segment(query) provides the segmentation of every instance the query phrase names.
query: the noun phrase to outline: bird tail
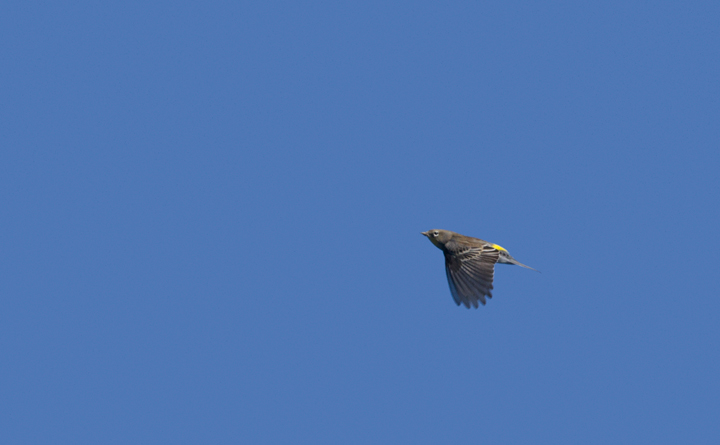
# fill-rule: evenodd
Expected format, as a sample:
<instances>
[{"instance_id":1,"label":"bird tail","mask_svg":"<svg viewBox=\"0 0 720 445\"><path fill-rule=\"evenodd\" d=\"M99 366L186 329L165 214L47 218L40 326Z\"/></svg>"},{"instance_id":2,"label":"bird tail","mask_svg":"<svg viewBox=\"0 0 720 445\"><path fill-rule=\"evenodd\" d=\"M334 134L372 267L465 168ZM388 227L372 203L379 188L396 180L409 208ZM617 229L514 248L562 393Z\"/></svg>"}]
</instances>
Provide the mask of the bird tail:
<instances>
[{"instance_id":1,"label":"bird tail","mask_svg":"<svg viewBox=\"0 0 720 445\"><path fill-rule=\"evenodd\" d=\"M506 256L501 257L502 259L501 263L512 264L516 265L532 270L539 272L539 271L531 267L521 263L512 257L508 255Z\"/></svg>"},{"instance_id":2,"label":"bird tail","mask_svg":"<svg viewBox=\"0 0 720 445\"><path fill-rule=\"evenodd\" d=\"M521 263L514 259L512 259L512 264L518 265L525 268L539 272L538 270L526 265Z\"/></svg>"}]
</instances>

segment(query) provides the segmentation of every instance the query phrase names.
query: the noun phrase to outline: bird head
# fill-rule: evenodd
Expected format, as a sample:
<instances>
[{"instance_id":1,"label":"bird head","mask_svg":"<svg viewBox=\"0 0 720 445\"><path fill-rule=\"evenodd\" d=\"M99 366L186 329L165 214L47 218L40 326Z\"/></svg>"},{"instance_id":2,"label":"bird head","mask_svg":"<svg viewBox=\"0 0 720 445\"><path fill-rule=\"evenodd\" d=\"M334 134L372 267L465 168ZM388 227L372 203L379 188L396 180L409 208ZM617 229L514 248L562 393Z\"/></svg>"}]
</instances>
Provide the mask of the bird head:
<instances>
[{"instance_id":1,"label":"bird head","mask_svg":"<svg viewBox=\"0 0 720 445\"><path fill-rule=\"evenodd\" d=\"M452 237L453 233L445 230L434 229L426 232L420 232L424 235L437 247L443 249L445 245Z\"/></svg>"}]
</instances>

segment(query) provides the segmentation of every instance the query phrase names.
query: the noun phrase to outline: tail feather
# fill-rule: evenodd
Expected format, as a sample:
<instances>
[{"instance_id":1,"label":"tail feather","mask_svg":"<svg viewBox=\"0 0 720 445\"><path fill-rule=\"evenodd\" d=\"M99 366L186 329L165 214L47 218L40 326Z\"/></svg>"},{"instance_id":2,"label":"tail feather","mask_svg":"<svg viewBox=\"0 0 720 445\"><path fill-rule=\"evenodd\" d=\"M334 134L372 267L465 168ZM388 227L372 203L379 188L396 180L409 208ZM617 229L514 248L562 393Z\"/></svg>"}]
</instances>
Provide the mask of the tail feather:
<instances>
[{"instance_id":1,"label":"tail feather","mask_svg":"<svg viewBox=\"0 0 720 445\"><path fill-rule=\"evenodd\" d=\"M502 257L504 263L517 265L538 272L541 272L531 267L521 263L509 255Z\"/></svg>"},{"instance_id":2,"label":"tail feather","mask_svg":"<svg viewBox=\"0 0 720 445\"><path fill-rule=\"evenodd\" d=\"M539 272L538 270L526 265L519 262L513 258L511 261L512 264L518 265L525 268Z\"/></svg>"}]
</instances>

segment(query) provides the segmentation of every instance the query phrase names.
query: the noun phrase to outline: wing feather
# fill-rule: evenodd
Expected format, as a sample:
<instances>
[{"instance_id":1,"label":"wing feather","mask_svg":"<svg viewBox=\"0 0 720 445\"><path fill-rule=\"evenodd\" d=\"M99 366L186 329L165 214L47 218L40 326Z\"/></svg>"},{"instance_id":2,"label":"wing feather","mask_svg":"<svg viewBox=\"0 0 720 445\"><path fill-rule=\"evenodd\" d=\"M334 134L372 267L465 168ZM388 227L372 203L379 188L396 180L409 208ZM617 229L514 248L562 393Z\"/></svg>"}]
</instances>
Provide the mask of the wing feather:
<instances>
[{"instance_id":1,"label":"wing feather","mask_svg":"<svg viewBox=\"0 0 720 445\"><path fill-rule=\"evenodd\" d=\"M484 305L486 304L486 298L492 298L491 288L493 289L494 266L499 257L499 251L489 246L484 246L480 248L466 248L455 252L449 251L445 253L446 272L451 293L457 305L463 304L467 307L478 307L478 301Z\"/></svg>"}]
</instances>

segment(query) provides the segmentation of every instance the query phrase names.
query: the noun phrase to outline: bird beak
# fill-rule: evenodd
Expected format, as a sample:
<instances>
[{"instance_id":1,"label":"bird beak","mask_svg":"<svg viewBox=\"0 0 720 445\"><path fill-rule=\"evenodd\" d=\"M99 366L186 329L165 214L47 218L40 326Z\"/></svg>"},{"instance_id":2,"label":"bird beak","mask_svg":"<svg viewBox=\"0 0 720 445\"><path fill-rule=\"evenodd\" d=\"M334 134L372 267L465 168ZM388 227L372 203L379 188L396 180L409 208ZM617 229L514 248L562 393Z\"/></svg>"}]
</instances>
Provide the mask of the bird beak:
<instances>
[{"instance_id":1,"label":"bird beak","mask_svg":"<svg viewBox=\"0 0 720 445\"><path fill-rule=\"evenodd\" d=\"M428 232L421 232L421 234L427 237L428 236Z\"/></svg>"}]
</instances>

